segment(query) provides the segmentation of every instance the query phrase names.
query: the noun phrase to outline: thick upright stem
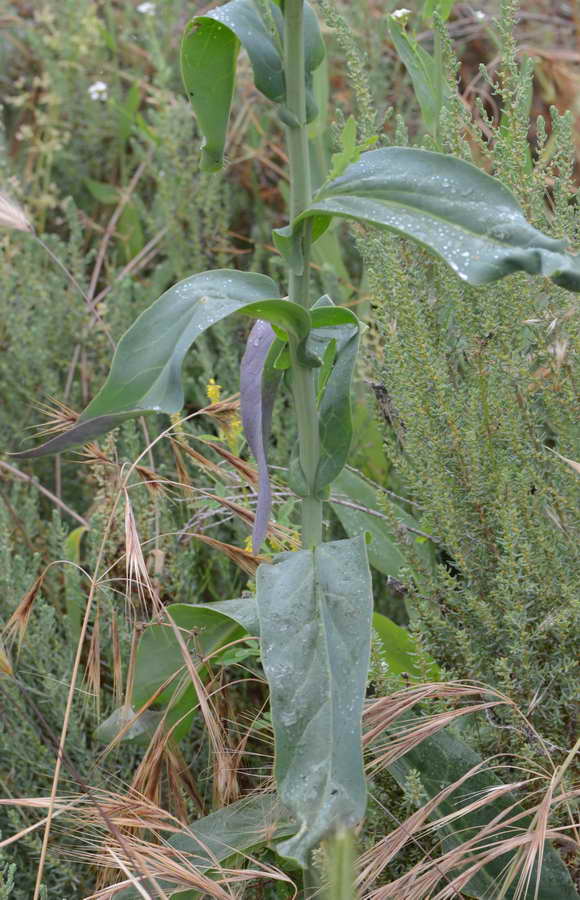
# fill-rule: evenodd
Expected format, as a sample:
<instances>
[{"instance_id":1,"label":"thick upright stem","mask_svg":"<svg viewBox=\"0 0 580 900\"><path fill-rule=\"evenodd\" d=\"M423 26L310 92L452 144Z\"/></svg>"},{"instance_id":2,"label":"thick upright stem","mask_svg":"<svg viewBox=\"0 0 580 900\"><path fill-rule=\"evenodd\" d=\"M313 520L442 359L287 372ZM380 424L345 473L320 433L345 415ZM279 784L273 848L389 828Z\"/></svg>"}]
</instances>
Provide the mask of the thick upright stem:
<instances>
[{"instance_id":1,"label":"thick upright stem","mask_svg":"<svg viewBox=\"0 0 580 900\"><path fill-rule=\"evenodd\" d=\"M287 118L290 123L286 128L290 173L290 217L292 221L311 201L310 171L306 122L305 58L304 53L304 15L303 0L286 0L284 8L284 52ZM302 366L298 361L296 344L291 341L290 348L292 363L293 392L297 419L300 462L310 494L302 502L303 547L313 547L322 541L322 501L314 496L314 484L320 456L319 426L314 371ZM304 265L302 272L290 271L289 284L289 299L309 309L310 304L309 277L310 232L308 227L302 233Z\"/></svg>"}]
</instances>

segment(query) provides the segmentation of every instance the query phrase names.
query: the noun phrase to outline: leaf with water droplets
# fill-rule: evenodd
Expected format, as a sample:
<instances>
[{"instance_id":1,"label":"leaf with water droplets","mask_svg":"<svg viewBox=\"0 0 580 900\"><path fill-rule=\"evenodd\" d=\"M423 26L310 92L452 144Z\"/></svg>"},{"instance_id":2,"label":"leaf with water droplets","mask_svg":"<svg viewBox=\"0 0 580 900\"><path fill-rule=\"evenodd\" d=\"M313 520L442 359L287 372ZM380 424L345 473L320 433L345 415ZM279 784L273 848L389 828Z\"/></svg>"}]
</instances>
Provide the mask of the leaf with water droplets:
<instances>
[{"instance_id":1,"label":"leaf with water droplets","mask_svg":"<svg viewBox=\"0 0 580 900\"><path fill-rule=\"evenodd\" d=\"M361 722L370 650L372 587L364 537L326 543L310 550L279 554L272 565L261 565L257 573L257 595L263 663L270 688L276 752L276 775L280 799L298 821L299 833L276 849L304 866L309 850L334 829L356 825L364 815L366 799L361 743Z\"/></svg>"},{"instance_id":2,"label":"leaf with water droplets","mask_svg":"<svg viewBox=\"0 0 580 900\"><path fill-rule=\"evenodd\" d=\"M332 216L347 218L383 228L412 239L441 258L464 280L475 285L487 284L517 271L550 277L556 284L580 293L580 255L566 253L566 241L548 237L528 223L515 197L505 186L470 163L445 155L419 149L392 147L365 153L339 178L323 186L310 205L293 223L295 229L307 218L313 219L313 234L317 235Z\"/></svg>"},{"instance_id":3,"label":"leaf with water droplets","mask_svg":"<svg viewBox=\"0 0 580 900\"><path fill-rule=\"evenodd\" d=\"M152 412L177 413L183 405L184 397L181 379L181 369L185 355L194 341L210 326L235 313L268 320L295 337L303 345L310 328L310 314L298 304L277 298L278 288L268 276L234 270L215 270L194 275L174 285L138 317L121 339L114 355L110 373L102 388L82 414L74 427L37 448L13 455L25 458L53 453L85 442L109 431L127 419Z\"/></svg>"}]
</instances>

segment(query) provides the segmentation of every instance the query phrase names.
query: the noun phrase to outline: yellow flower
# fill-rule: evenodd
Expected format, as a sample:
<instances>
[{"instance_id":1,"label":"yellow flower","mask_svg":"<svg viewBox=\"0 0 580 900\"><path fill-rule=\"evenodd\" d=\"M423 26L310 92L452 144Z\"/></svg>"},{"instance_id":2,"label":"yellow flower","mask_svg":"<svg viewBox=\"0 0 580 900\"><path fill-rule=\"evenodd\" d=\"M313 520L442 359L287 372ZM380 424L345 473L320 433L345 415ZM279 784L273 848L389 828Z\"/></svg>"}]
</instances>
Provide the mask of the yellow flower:
<instances>
[{"instance_id":1,"label":"yellow flower","mask_svg":"<svg viewBox=\"0 0 580 900\"><path fill-rule=\"evenodd\" d=\"M207 385L206 392L209 399L211 403L216 403L220 400L222 388L219 384L217 384L214 378L211 378Z\"/></svg>"}]
</instances>

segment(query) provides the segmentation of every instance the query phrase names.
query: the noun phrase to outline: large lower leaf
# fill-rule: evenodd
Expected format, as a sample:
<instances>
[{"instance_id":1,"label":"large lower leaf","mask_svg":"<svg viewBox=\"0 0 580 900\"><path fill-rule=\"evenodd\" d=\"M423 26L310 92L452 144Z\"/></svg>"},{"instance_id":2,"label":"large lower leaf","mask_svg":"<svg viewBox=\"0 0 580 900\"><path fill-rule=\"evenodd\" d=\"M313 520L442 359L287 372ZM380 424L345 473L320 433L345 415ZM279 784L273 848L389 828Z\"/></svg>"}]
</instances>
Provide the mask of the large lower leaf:
<instances>
[{"instance_id":1,"label":"large lower leaf","mask_svg":"<svg viewBox=\"0 0 580 900\"><path fill-rule=\"evenodd\" d=\"M430 799L482 762L481 757L465 743L445 732L440 732L425 740L390 766L389 771L402 786L413 769L419 772L424 789ZM539 898L543 900L579 900L563 860L550 845L546 843L540 881ZM505 794L477 810L457 818L446 830L446 843L455 846L472 837L515 801L514 795ZM441 802L436 811L437 817L456 813L464 805L471 803L474 799L501 786L502 782L489 770L476 773L451 795ZM504 854L485 866L472 878L464 892L467 896L488 900L499 895L499 883L512 854ZM525 829L530 819L521 819L514 828ZM506 838L515 832L507 827L501 837ZM484 842L488 846L500 838L488 837ZM534 896L533 887L525 896L526 900ZM512 889L506 896L511 899L515 894ZM517 815L517 807L510 815Z\"/></svg>"},{"instance_id":2,"label":"large lower leaf","mask_svg":"<svg viewBox=\"0 0 580 900\"><path fill-rule=\"evenodd\" d=\"M278 851L305 866L308 852L326 835L339 827L355 825L364 815L366 796L361 747L361 719L369 661L372 600L372 589L364 538L326 543L311 550L280 554L270 566L260 566L257 573L257 592L263 664L270 686L276 757L275 767L280 799L299 823L298 835L280 845Z\"/></svg>"},{"instance_id":3,"label":"large lower leaf","mask_svg":"<svg viewBox=\"0 0 580 900\"><path fill-rule=\"evenodd\" d=\"M247 52L252 66L256 88L272 101L283 104L286 98L283 62L280 50L282 46L283 20L281 11L275 3L270 3L271 23L276 33L272 34L255 0L233 0L193 19L186 28L181 44L181 66L183 81L205 139L201 167L211 172L222 168L225 143L234 84L237 57L240 43ZM325 51L316 16L309 4L305 4L304 15L305 59L305 77L310 87L313 72L323 60ZM317 109L310 88L307 95L307 117L309 122L316 117Z\"/></svg>"},{"instance_id":4,"label":"large lower leaf","mask_svg":"<svg viewBox=\"0 0 580 900\"><path fill-rule=\"evenodd\" d=\"M463 279L473 284L486 284L518 270L549 277L558 284L572 291L580 292L580 256L565 253L566 241L550 238L529 224L513 194L497 180L470 164L449 156L419 149L392 147L366 152L340 177L323 186L311 204L294 222L294 229L306 218L313 218L313 236L321 234L333 216L345 217L378 226L411 238L439 256Z\"/></svg>"},{"instance_id":5,"label":"large lower leaf","mask_svg":"<svg viewBox=\"0 0 580 900\"><path fill-rule=\"evenodd\" d=\"M175 284L138 317L121 339L114 355L110 373L102 388L83 412L73 428L38 447L15 455L23 457L34 457L56 452L89 440L112 429L126 419L150 412L176 413L181 409L184 399L181 377L183 360L192 343L210 326L236 312L270 321L293 334L303 343L310 326L309 314L297 304L277 298L278 290L272 279L262 275L231 270L216 270L195 275Z\"/></svg>"},{"instance_id":6,"label":"large lower leaf","mask_svg":"<svg viewBox=\"0 0 580 900\"><path fill-rule=\"evenodd\" d=\"M168 840L168 852L174 850L181 855L179 863L194 867L200 872L207 872L237 852L243 852L294 833L296 829L276 794L266 794L245 798L198 820ZM192 891L175 891L175 884L161 878L157 881L168 895L183 900L199 896ZM142 896L133 888L128 888L117 895L120 900L138 900ZM156 895L153 886L144 878L141 885L152 890L152 896Z\"/></svg>"}]
</instances>

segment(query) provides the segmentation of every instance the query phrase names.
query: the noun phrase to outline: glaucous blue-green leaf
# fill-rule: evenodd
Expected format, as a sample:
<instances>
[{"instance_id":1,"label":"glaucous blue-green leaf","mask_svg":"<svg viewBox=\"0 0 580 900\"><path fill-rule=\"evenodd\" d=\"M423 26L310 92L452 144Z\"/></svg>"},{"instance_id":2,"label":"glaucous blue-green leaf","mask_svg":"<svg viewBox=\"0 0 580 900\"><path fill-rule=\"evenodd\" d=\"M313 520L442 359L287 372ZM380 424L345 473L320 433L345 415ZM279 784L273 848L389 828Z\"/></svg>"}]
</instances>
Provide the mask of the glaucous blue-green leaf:
<instances>
[{"instance_id":1,"label":"glaucous blue-green leaf","mask_svg":"<svg viewBox=\"0 0 580 900\"><path fill-rule=\"evenodd\" d=\"M111 370L103 386L82 414L74 427L38 447L15 455L23 457L34 457L56 452L87 441L110 430L126 419L152 412L177 413L184 403L181 372L184 357L194 341L210 326L234 313L265 319L288 331L303 343L310 327L309 313L297 304L278 298L278 289L271 279L263 275L232 270L215 270L198 274L178 282L141 314L120 340L112 361Z\"/></svg>"},{"instance_id":2,"label":"glaucous blue-green leaf","mask_svg":"<svg viewBox=\"0 0 580 900\"><path fill-rule=\"evenodd\" d=\"M232 0L227 3L194 18L185 29L181 46L181 68L183 80L205 141L202 153L202 168L208 171L215 171L222 168L227 129L234 86L237 58L241 44L247 52L252 66L256 88L272 101L284 105L286 97L282 54L283 17L280 8L274 3L269 4L273 33L254 0ZM324 58L324 47L315 13L309 4L305 4L304 15L305 59L305 75L307 83L307 121L314 120L317 112L311 89L312 74Z\"/></svg>"},{"instance_id":3,"label":"glaucous blue-green leaf","mask_svg":"<svg viewBox=\"0 0 580 900\"><path fill-rule=\"evenodd\" d=\"M576 292L580 292L580 255L566 253L566 241L548 237L528 223L517 200L505 186L470 163L445 155L419 149L393 147L366 152L339 178L323 186L310 205L294 222L295 229L307 218L313 218L313 235L319 234L333 215L381 227L412 239L440 257L464 280L475 285L487 284L516 271L547 276L559 285Z\"/></svg>"},{"instance_id":4,"label":"glaucous blue-green leaf","mask_svg":"<svg viewBox=\"0 0 580 900\"><path fill-rule=\"evenodd\" d=\"M419 772L422 786L430 800L443 789L457 780L481 762L481 757L463 741L442 731L424 740L390 766L389 770L402 787L413 770ZM579 896L574 887L567 869L558 853L547 842L544 847L544 855L538 897L542 900L578 900ZM443 831L448 849L470 838L515 802L515 796L505 794L479 809L459 817ZM501 786L502 782L490 770L482 770L472 776L452 794L440 803L435 812L436 817L457 813L461 806L469 804L476 798ZM461 893L483 900L499 896L499 884L514 853L506 853L489 863L471 878L468 887ZM489 848L502 837L506 838L514 833L514 828L525 830L531 820L531 816L524 816L517 824L505 828L503 834L485 837L483 844ZM535 870L529 891L525 893L525 900L534 898ZM516 815L524 809L516 807L509 815ZM514 896L513 888L506 895L506 900Z\"/></svg>"},{"instance_id":5,"label":"glaucous blue-green leaf","mask_svg":"<svg viewBox=\"0 0 580 900\"><path fill-rule=\"evenodd\" d=\"M306 341L306 351L312 357L329 362L326 356L329 345L333 345L332 367L322 365L319 411L320 459L316 475L315 490L319 496L323 496L327 487L338 475L346 463L352 439L351 386L358 349L361 324L354 313L347 308L334 306L330 298L324 294L311 310L312 329ZM291 487L300 495L307 494L307 487L295 453L290 466L289 478Z\"/></svg>"},{"instance_id":6,"label":"glaucous blue-green leaf","mask_svg":"<svg viewBox=\"0 0 580 900\"><path fill-rule=\"evenodd\" d=\"M269 323L259 319L254 325L249 336L240 369L240 409L244 433L250 449L256 460L259 479L257 504L253 532L253 552L257 555L266 535L270 515L272 498L267 460L267 449L270 433L273 409L278 388L283 374L281 370L274 367L274 363L282 349L284 343L278 339Z\"/></svg>"},{"instance_id":7,"label":"glaucous blue-green leaf","mask_svg":"<svg viewBox=\"0 0 580 900\"><path fill-rule=\"evenodd\" d=\"M230 805L195 821L181 831L169 838L167 842L168 850L172 849L181 855L180 864L194 867L200 872L211 870L237 852L243 852L295 833L296 828L275 793L266 793L241 799ZM200 896L192 891L175 891L175 884L160 878L158 882L165 892L176 900L187 900ZM133 888L128 888L117 895L120 900L138 900L142 895ZM140 881L141 886L155 892L146 877Z\"/></svg>"},{"instance_id":8,"label":"glaucous blue-green leaf","mask_svg":"<svg viewBox=\"0 0 580 900\"><path fill-rule=\"evenodd\" d=\"M307 343L307 348L316 355L323 354L329 341L336 341L334 363L326 381L319 407L320 459L316 475L315 490L320 493L338 476L346 463L352 440L351 387L359 347L360 323L350 310L338 307L312 309L312 328Z\"/></svg>"},{"instance_id":9,"label":"glaucous blue-green leaf","mask_svg":"<svg viewBox=\"0 0 580 900\"><path fill-rule=\"evenodd\" d=\"M351 827L362 819L367 801L361 749L361 720L369 661L372 603L372 588L364 537L321 544L314 549L279 554L272 565L260 565L256 578L263 665L270 687L272 715L275 738L275 769L280 800L298 822L298 834L278 847L279 852L304 866L310 849L329 833L342 826Z\"/></svg>"},{"instance_id":10,"label":"glaucous blue-green leaf","mask_svg":"<svg viewBox=\"0 0 580 900\"><path fill-rule=\"evenodd\" d=\"M170 707L166 720L169 728L182 719L172 734L177 741L187 734L190 728L194 710L198 701L194 686L190 683L184 668L185 664L180 646L170 623L149 625L140 638L136 654L132 701L133 707L138 711L168 679L173 679L156 700L156 704ZM182 637L195 658L204 656L247 633L257 636L259 629L256 601L253 596L208 604L171 604L166 611L178 628L182 629ZM175 673L184 673L185 680ZM204 675L203 666L200 675Z\"/></svg>"},{"instance_id":11,"label":"glaucous blue-green leaf","mask_svg":"<svg viewBox=\"0 0 580 900\"><path fill-rule=\"evenodd\" d=\"M368 546L368 553L371 566L385 575L396 577L400 569L407 564L400 550L390 524L381 512L378 495L380 489L351 468L345 468L333 483L331 505L346 532L350 536L367 533L371 535L372 539ZM434 559L433 548L422 539L419 543L413 532L408 532L408 539L415 542L415 551L427 566L432 566ZM402 527L419 528L417 521L398 505L390 502L390 507Z\"/></svg>"}]
</instances>

